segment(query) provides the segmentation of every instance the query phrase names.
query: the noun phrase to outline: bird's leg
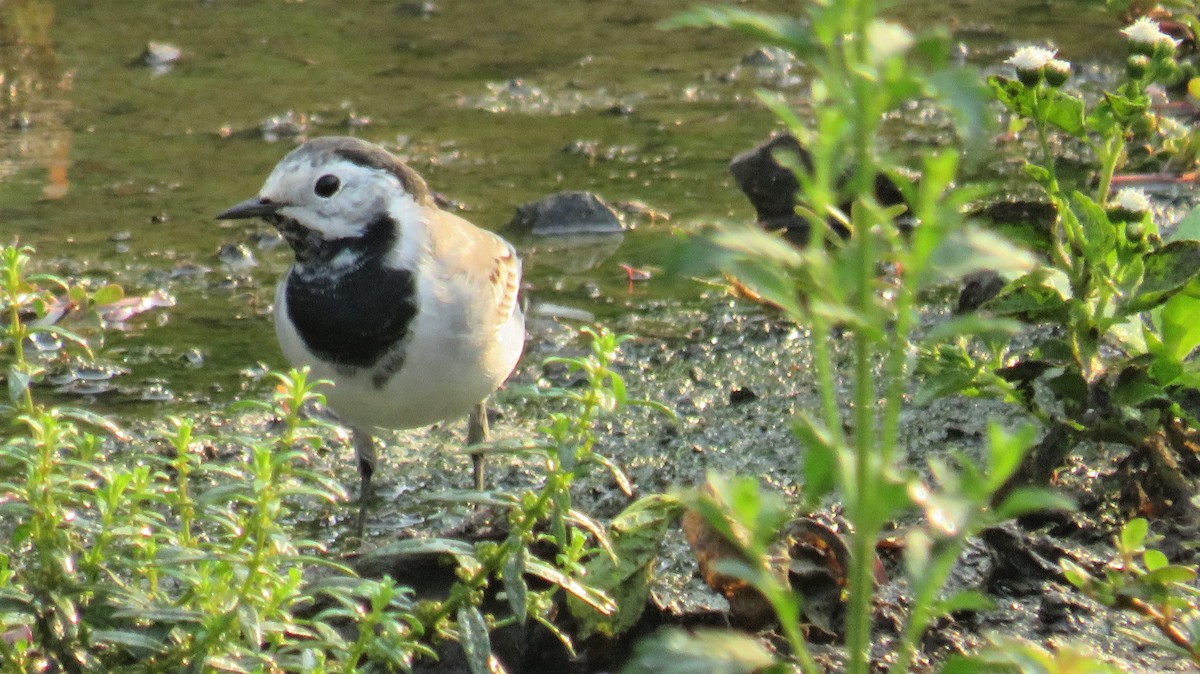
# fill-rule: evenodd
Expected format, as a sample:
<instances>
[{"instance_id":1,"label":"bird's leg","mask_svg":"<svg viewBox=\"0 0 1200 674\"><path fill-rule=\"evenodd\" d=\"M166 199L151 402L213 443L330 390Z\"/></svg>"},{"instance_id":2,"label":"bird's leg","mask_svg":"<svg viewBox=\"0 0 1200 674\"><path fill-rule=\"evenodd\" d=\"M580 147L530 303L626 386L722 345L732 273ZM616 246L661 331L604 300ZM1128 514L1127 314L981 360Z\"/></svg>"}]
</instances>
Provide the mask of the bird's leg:
<instances>
[{"instance_id":1,"label":"bird's leg","mask_svg":"<svg viewBox=\"0 0 1200 674\"><path fill-rule=\"evenodd\" d=\"M360 477L360 510L357 525L358 534L361 539L364 532L365 519L368 500L372 497L371 479L374 472L377 458L375 445L372 435L359 429L352 429L352 442L355 453L357 467Z\"/></svg>"},{"instance_id":2,"label":"bird's leg","mask_svg":"<svg viewBox=\"0 0 1200 674\"><path fill-rule=\"evenodd\" d=\"M480 401L472 410L468 419L467 445L472 446L486 441L489 433L486 401ZM480 491L484 490L484 453L472 453L473 472L476 489Z\"/></svg>"}]
</instances>

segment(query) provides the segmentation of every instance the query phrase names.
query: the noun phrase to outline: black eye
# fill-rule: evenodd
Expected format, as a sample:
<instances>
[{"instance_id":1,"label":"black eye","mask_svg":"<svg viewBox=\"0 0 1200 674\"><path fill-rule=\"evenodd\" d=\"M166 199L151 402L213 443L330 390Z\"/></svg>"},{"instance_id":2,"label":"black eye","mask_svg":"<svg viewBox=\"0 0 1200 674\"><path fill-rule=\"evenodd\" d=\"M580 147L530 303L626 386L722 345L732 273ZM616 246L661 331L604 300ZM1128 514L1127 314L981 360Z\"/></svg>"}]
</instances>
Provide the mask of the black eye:
<instances>
[{"instance_id":1,"label":"black eye","mask_svg":"<svg viewBox=\"0 0 1200 674\"><path fill-rule=\"evenodd\" d=\"M314 191L316 195L325 198L332 196L340 188L340 181L335 175L329 174L325 174L319 178L315 184Z\"/></svg>"}]
</instances>

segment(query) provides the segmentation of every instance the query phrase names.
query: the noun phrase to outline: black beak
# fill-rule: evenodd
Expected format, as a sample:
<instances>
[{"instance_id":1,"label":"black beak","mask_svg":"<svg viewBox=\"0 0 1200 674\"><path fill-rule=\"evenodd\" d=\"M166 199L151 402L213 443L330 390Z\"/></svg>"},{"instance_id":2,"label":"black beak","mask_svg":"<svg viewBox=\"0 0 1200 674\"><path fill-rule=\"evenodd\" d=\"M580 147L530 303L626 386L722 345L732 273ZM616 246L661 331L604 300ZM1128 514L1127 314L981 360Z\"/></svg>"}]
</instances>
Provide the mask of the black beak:
<instances>
[{"instance_id":1,"label":"black beak","mask_svg":"<svg viewBox=\"0 0 1200 674\"><path fill-rule=\"evenodd\" d=\"M214 217L218 220L245 219L259 217L265 217L273 214L284 205L259 197L253 197L237 204Z\"/></svg>"}]
</instances>

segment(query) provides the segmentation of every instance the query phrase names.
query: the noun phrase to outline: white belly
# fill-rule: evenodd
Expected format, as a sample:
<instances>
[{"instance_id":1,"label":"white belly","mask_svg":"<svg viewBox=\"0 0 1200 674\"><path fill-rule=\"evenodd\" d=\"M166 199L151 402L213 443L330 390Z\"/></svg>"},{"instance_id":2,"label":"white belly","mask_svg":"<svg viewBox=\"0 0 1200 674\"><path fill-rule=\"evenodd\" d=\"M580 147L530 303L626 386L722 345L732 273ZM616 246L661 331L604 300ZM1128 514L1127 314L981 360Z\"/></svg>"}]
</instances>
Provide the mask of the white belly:
<instances>
[{"instance_id":1,"label":"white belly","mask_svg":"<svg viewBox=\"0 0 1200 674\"><path fill-rule=\"evenodd\" d=\"M436 307L426 304L414 319L406 339L404 366L381 385L376 387L370 368L352 369L334 367L314 357L286 318L286 300L280 284L275 303L275 328L284 355L294 367L308 366L311 370L310 380L327 379L335 384L322 390L330 407L348 424L364 429L373 428L401 429L418 427L463 417L476 405L497 389L514 369L523 347L525 322L519 310L498 332L483 334L453 307Z\"/></svg>"}]
</instances>

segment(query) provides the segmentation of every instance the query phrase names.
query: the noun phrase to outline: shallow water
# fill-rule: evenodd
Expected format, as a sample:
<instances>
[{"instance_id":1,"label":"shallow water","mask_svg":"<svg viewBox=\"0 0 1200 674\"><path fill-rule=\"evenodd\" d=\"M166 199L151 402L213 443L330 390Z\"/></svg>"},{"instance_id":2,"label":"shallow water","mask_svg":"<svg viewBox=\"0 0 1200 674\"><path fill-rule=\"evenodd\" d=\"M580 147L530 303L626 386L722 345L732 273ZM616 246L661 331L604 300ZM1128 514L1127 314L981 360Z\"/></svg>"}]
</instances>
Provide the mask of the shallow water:
<instances>
[{"instance_id":1,"label":"shallow water","mask_svg":"<svg viewBox=\"0 0 1200 674\"><path fill-rule=\"evenodd\" d=\"M484 227L502 228L518 204L564 189L594 190L610 201L639 200L671 218L639 218L616 252L585 271L590 251L553 251L538 243L523 242L533 299L610 318L655 304L693 301L700 294L692 283L661 277L631 287L619 263L652 268L661 263L676 233L713 219L749 219L753 213L725 172L730 157L769 135L775 124L751 94L757 86L782 87L802 103L804 69L794 64L738 65L755 45L727 31L660 31L655 24L693 3L662 0L539 2L524 0L418 3L388 1L121 2L6 0L0 3L0 64L6 81L0 105L0 227L4 237L35 245L42 267L98 281L115 280L137 295L164 289L179 303L135 321L136 334L105 354L130 369L125 381L165 380L176 396L191 400L224 399L252 379L239 371L282 366L267 316L274 281L286 265L287 248L260 249L263 224L214 222L213 213L256 192L269 169L295 143L288 124L309 136L349 133L390 146L422 173L434 189L461 204L465 216ZM946 23L980 67L994 67L1020 41L1053 36L1065 59L1103 62L1118 43L1117 22L1094 3L1032 0L906 1L891 14L915 27ZM142 57L150 41L175 45L182 57L166 69L152 68ZM257 264L229 265L217 252L229 244L245 244ZM793 3L760 2L751 7L786 11Z\"/></svg>"}]
</instances>

